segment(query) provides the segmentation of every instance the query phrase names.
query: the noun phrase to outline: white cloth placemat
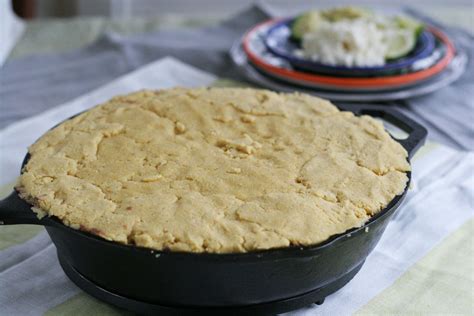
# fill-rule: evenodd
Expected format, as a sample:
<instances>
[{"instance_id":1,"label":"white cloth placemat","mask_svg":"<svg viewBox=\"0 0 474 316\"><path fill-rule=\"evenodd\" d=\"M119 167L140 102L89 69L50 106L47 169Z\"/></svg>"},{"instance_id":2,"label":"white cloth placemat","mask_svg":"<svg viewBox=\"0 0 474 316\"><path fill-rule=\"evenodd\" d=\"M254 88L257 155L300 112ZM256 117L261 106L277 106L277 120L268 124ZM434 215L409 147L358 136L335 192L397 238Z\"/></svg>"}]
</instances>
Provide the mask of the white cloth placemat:
<instances>
[{"instance_id":1,"label":"white cloth placemat","mask_svg":"<svg viewBox=\"0 0 474 316\"><path fill-rule=\"evenodd\" d=\"M388 227L380 242L361 270L351 282L341 290L327 298L325 303L320 306L313 305L289 314L296 315L345 315L356 311L396 281L407 269L421 258L443 239L474 215L473 202L473 184L474 157L472 153L453 150L441 145L429 145L413 161L413 184L405 202ZM10 126L0 132L0 171L2 184L11 182L18 176L21 161L29 145L35 141L37 137L59 122L79 112L108 99L112 96L146 88L165 88L175 86L202 86L210 84L217 78L171 58L166 58L150 64L70 102L35 117L30 118ZM2 315L40 315L77 294L79 290L68 280L59 267L54 248L44 232L26 242L0 251L0 303Z\"/></svg>"}]
</instances>

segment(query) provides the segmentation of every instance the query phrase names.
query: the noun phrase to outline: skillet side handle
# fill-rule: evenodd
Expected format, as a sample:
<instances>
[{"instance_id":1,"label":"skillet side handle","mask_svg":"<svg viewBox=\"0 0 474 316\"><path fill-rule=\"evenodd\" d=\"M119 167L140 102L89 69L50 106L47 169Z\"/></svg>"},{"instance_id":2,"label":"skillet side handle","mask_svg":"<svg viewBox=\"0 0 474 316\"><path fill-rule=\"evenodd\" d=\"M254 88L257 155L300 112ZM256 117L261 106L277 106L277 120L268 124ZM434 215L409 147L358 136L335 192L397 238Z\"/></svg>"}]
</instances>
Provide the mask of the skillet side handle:
<instances>
[{"instance_id":1,"label":"skillet side handle","mask_svg":"<svg viewBox=\"0 0 474 316\"><path fill-rule=\"evenodd\" d=\"M398 111L391 109L382 109L380 110L374 109L361 110L361 114L367 114L375 117L379 117L393 124L397 127L408 133L408 137L405 139L397 139L398 142L407 150L409 158L411 159L421 146L425 143L428 132L425 128L413 120Z\"/></svg>"},{"instance_id":2,"label":"skillet side handle","mask_svg":"<svg viewBox=\"0 0 474 316\"><path fill-rule=\"evenodd\" d=\"M9 196L4 199L0 201L0 225L23 224L29 224L44 225L42 222L31 209L31 205L30 205L19 197L17 192L13 191Z\"/></svg>"},{"instance_id":3,"label":"skillet side handle","mask_svg":"<svg viewBox=\"0 0 474 316\"><path fill-rule=\"evenodd\" d=\"M409 134L406 139L395 139L407 150L410 160L420 147L425 143L428 132L425 128L410 118L396 110L388 108L387 106L367 105L368 106L360 105L351 105L346 107L342 107L343 110L348 110L360 115L369 115L374 117L378 117L394 125Z\"/></svg>"}]
</instances>

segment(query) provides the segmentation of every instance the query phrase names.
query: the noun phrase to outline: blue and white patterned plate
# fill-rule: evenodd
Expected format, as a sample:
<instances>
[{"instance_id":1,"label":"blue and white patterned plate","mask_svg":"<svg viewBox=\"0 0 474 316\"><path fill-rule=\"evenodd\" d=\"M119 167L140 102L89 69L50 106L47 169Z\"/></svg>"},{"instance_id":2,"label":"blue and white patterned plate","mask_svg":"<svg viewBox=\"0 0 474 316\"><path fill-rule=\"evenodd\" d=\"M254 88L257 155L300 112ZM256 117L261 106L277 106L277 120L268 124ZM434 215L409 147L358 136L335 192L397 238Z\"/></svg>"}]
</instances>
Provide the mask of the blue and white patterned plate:
<instances>
[{"instance_id":1,"label":"blue and white patterned plate","mask_svg":"<svg viewBox=\"0 0 474 316\"><path fill-rule=\"evenodd\" d=\"M352 77L368 77L394 75L413 72L420 70L418 61L428 59L432 54L436 47L435 42L435 37L429 31L423 31L418 38L415 48L406 56L388 61L385 65L372 67L350 67L329 65L310 60L301 56L297 53L300 48L299 44L291 38L291 25L294 19L286 19L268 26L268 30L263 37L263 41L269 51L273 54L288 61L294 68L306 71L323 74Z\"/></svg>"}]
</instances>

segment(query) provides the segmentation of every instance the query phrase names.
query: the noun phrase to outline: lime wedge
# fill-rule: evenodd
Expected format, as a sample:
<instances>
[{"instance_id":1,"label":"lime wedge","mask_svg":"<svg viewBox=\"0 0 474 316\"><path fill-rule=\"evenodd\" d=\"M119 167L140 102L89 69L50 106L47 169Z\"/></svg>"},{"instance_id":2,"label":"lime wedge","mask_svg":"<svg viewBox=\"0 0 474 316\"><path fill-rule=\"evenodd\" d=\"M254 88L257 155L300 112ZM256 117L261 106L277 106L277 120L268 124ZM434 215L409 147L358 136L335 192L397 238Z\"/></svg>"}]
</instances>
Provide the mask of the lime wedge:
<instances>
[{"instance_id":1,"label":"lime wedge","mask_svg":"<svg viewBox=\"0 0 474 316\"><path fill-rule=\"evenodd\" d=\"M394 59L402 57L406 55L415 47L416 43L417 37L414 30L404 29L392 29L386 31L385 36L385 40L387 47L387 51L385 57L387 59Z\"/></svg>"},{"instance_id":2,"label":"lime wedge","mask_svg":"<svg viewBox=\"0 0 474 316\"><path fill-rule=\"evenodd\" d=\"M422 31L424 27L425 26L421 23L411 18L404 16L397 16L393 18L395 23L400 29L412 30L415 34L415 36L418 36Z\"/></svg>"},{"instance_id":3,"label":"lime wedge","mask_svg":"<svg viewBox=\"0 0 474 316\"><path fill-rule=\"evenodd\" d=\"M372 12L366 9L350 6L344 7L337 7L325 10L321 12L322 17L326 20L332 22L337 22L343 20L352 20L362 18L366 18L371 16Z\"/></svg>"},{"instance_id":4,"label":"lime wedge","mask_svg":"<svg viewBox=\"0 0 474 316\"><path fill-rule=\"evenodd\" d=\"M322 19L318 11L314 10L315 11L310 11L303 14L296 18L292 25L291 29L292 33L292 37L297 40L301 40L304 34L308 32L312 32L316 30L321 22Z\"/></svg>"}]
</instances>

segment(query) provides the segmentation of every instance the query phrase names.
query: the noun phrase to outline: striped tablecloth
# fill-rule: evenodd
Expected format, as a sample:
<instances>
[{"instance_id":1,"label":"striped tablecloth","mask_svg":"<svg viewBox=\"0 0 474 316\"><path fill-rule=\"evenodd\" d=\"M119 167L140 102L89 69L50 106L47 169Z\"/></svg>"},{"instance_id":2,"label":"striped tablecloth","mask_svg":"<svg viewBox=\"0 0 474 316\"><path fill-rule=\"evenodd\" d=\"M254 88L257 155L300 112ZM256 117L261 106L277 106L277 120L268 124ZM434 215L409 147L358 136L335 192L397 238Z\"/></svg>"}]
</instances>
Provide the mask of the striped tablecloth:
<instances>
[{"instance_id":1,"label":"striped tablecloth","mask_svg":"<svg viewBox=\"0 0 474 316\"><path fill-rule=\"evenodd\" d=\"M294 315L344 315L354 313L362 315L381 314L457 314L468 315L474 313L474 251L473 246L474 224L473 186L474 153L456 150L430 141L413 159L413 184L403 205L388 227L379 244L354 279L340 291L328 297L322 306L315 305L290 313ZM54 247L43 228L26 225L0 227L0 315L118 315L128 313L98 301L84 293L68 280L59 266ZM0 131L0 148L1 192L4 196L9 192L19 172L20 164L28 146L41 134L65 118L107 99L111 96L145 88L163 88L175 86L200 86L212 84L226 85L216 77L171 58L165 58L147 65L78 98L40 114L15 123Z\"/></svg>"}]
</instances>

